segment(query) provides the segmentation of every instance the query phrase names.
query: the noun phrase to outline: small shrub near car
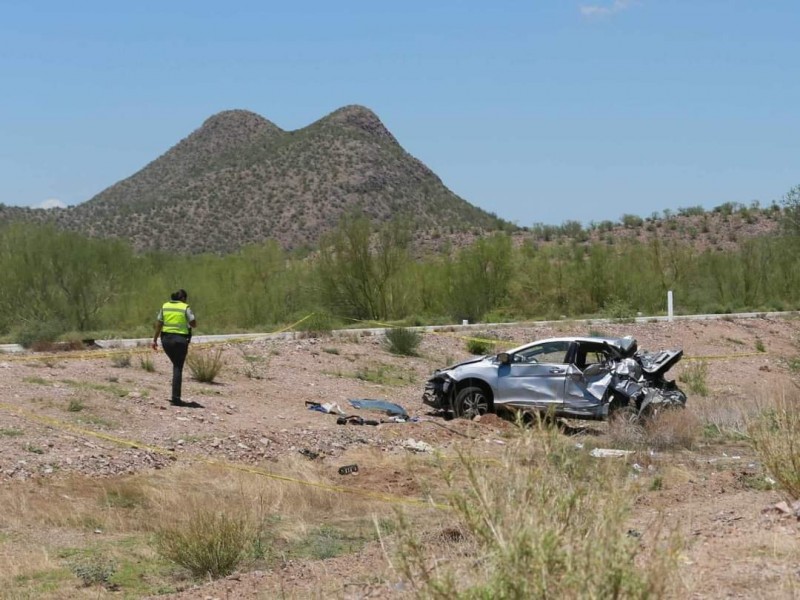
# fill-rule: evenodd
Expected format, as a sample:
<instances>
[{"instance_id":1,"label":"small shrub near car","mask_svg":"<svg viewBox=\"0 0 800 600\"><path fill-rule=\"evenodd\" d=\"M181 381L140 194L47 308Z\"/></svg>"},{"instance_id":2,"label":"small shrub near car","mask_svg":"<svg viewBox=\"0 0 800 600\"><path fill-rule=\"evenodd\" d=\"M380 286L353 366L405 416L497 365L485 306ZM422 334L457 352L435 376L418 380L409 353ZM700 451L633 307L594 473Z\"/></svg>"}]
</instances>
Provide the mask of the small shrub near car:
<instances>
[{"instance_id":1,"label":"small shrub near car","mask_svg":"<svg viewBox=\"0 0 800 600\"><path fill-rule=\"evenodd\" d=\"M405 356L418 356L418 347L421 341L421 336L418 332L402 327L398 327L386 331L386 344L389 351L394 354Z\"/></svg>"},{"instance_id":2,"label":"small shrub near car","mask_svg":"<svg viewBox=\"0 0 800 600\"><path fill-rule=\"evenodd\" d=\"M487 355L493 352L495 347L495 343L488 340L477 338L471 338L467 340L467 349L471 354L480 356Z\"/></svg>"},{"instance_id":3,"label":"small shrub near car","mask_svg":"<svg viewBox=\"0 0 800 600\"><path fill-rule=\"evenodd\" d=\"M707 381L708 371L708 365L705 361L691 362L686 366L679 377L679 381L686 383L690 391L704 397L709 393Z\"/></svg>"}]
</instances>

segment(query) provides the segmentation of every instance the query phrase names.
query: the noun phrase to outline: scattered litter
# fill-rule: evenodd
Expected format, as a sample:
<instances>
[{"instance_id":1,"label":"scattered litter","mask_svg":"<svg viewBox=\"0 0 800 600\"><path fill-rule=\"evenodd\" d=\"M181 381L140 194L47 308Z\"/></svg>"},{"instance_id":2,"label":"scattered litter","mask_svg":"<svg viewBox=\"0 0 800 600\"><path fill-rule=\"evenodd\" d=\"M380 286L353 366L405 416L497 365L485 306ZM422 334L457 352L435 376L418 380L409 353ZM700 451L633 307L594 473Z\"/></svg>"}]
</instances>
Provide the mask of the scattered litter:
<instances>
[{"instance_id":1,"label":"scattered litter","mask_svg":"<svg viewBox=\"0 0 800 600\"><path fill-rule=\"evenodd\" d=\"M337 424L342 425L350 424L355 425L367 425L376 426L380 424L378 421L374 420L365 419L357 415L352 415L348 416L341 416L337 418Z\"/></svg>"},{"instance_id":2,"label":"scattered litter","mask_svg":"<svg viewBox=\"0 0 800 600\"><path fill-rule=\"evenodd\" d=\"M335 414L344 415L345 413L337 403L322 403L307 401L305 403L308 409L328 414L335 413Z\"/></svg>"},{"instance_id":3,"label":"scattered litter","mask_svg":"<svg viewBox=\"0 0 800 600\"><path fill-rule=\"evenodd\" d=\"M390 423L404 423L409 421L410 419L406 417L402 416L393 416L388 418L385 422Z\"/></svg>"},{"instance_id":4,"label":"scattered litter","mask_svg":"<svg viewBox=\"0 0 800 600\"><path fill-rule=\"evenodd\" d=\"M401 446L409 450L417 452L433 452L434 448L429 444L423 441L418 441L410 438L401 442Z\"/></svg>"},{"instance_id":5,"label":"scattered litter","mask_svg":"<svg viewBox=\"0 0 800 600\"><path fill-rule=\"evenodd\" d=\"M310 460L314 460L318 458L319 457L319 453L306 449L301 449L300 448L299 453L305 456Z\"/></svg>"},{"instance_id":6,"label":"scattered litter","mask_svg":"<svg viewBox=\"0 0 800 600\"><path fill-rule=\"evenodd\" d=\"M633 451L628 450L595 448L589 453L593 457L607 458L622 457L627 456L633 453Z\"/></svg>"},{"instance_id":7,"label":"scattered litter","mask_svg":"<svg viewBox=\"0 0 800 600\"><path fill-rule=\"evenodd\" d=\"M359 472L358 464L351 464L353 465L348 465L340 467L338 471L340 475L345 475Z\"/></svg>"},{"instance_id":8,"label":"scattered litter","mask_svg":"<svg viewBox=\"0 0 800 600\"><path fill-rule=\"evenodd\" d=\"M584 448L584 444L579 442L575 444L576 449L582 449Z\"/></svg>"},{"instance_id":9,"label":"scattered litter","mask_svg":"<svg viewBox=\"0 0 800 600\"><path fill-rule=\"evenodd\" d=\"M644 468L640 465L638 463L634 463L632 466L632 467L635 471L640 472L644 471Z\"/></svg>"},{"instance_id":10,"label":"scattered litter","mask_svg":"<svg viewBox=\"0 0 800 600\"><path fill-rule=\"evenodd\" d=\"M407 413L405 409L397 404L383 400L363 399L350 399L349 401L352 406L357 409L376 410L384 412L389 415L407 416Z\"/></svg>"}]
</instances>

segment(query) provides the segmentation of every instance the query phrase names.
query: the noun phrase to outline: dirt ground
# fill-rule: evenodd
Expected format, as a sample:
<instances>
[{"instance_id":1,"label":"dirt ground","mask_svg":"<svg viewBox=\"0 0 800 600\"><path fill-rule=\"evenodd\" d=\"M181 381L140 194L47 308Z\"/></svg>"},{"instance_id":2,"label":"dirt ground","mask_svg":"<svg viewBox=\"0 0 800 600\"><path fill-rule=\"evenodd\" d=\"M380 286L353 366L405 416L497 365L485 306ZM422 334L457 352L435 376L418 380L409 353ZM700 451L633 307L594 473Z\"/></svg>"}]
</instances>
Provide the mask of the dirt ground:
<instances>
[{"instance_id":1,"label":"dirt ground","mask_svg":"<svg viewBox=\"0 0 800 600\"><path fill-rule=\"evenodd\" d=\"M368 451L379 452L398 468L362 469L354 476L340 476L341 484L397 498L421 498L422 490L401 468L403 456L429 448L444 451L456 444L472 443L486 453L502 450L504 430L514 426L491 415L478 422L447 420L421 404L422 385L434 369L469 357L463 336L494 337L506 349L539 338L566 335L634 335L641 349L684 348L685 358L669 375L677 379L687 366L702 359L708 366L708 396L689 393L687 409L696 415L704 432L739 423L744 414L768 401L768 396L797 385L798 379L789 362L800 354L800 318L756 318L642 323L570 323L488 328L467 333L443 331L424 335L418 357L396 357L384 349L382 337L346 335L220 345L226 365L213 385L184 379L184 399L199 403L203 408L175 408L168 404L171 367L164 353L132 352L130 366L120 366L122 351L0 356L0 480L2 487L42 484L77 473L99 479L154 471L204 458L266 470L282 461L303 456L334 472ZM771 508L781 500L746 440L701 435L694 449L671 452L661 463L660 486L637 497L630 530L643 532L659 514L678 529L684 542L680 560L683 595L692 598L788 598L800 593L798 520ZM159 598L390 597L404 593L399 576L392 571L378 543L369 543L360 551L323 560L289 561L274 569L246 572ZM346 413L386 421L381 413L352 409L349 398L383 399L403 406L416 421L373 426L338 425L335 416L308 409L307 402L337 403ZM604 440L605 423L575 423L576 444L589 435ZM154 373L139 367L142 356L154 360ZM375 585L352 584L369 573L376 579ZM0 535L9 528L0 518Z\"/></svg>"}]
</instances>

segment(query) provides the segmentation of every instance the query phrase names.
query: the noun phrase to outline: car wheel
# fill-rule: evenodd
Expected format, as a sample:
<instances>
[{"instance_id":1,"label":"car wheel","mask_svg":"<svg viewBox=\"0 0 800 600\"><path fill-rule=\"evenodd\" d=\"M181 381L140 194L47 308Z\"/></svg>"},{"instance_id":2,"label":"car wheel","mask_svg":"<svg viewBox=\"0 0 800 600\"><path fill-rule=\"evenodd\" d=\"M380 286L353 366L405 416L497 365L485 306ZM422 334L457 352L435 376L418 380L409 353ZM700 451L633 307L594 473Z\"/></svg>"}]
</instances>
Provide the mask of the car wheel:
<instances>
[{"instance_id":1,"label":"car wheel","mask_svg":"<svg viewBox=\"0 0 800 600\"><path fill-rule=\"evenodd\" d=\"M486 393L482 388L475 386L468 386L460 391L457 396L454 403L454 412L457 417L471 419L477 416L489 413L490 401Z\"/></svg>"}]
</instances>

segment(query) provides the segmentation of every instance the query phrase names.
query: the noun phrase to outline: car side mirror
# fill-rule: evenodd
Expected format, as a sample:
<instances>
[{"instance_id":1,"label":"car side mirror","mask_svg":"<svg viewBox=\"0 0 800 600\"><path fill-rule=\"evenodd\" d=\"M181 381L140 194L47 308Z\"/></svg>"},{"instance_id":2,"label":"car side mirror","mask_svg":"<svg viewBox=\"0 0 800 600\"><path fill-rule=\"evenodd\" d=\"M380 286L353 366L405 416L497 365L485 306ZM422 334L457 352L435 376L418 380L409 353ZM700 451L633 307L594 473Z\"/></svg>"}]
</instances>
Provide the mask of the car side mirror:
<instances>
[{"instance_id":1,"label":"car side mirror","mask_svg":"<svg viewBox=\"0 0 800 600\"><path fill-rule=\"evenodd\" d=\"M510 364L511 360L510 354L506 352L502 352L497 355L497 360L499 364L504 365Z\"/></svg>"}]
</instances>

